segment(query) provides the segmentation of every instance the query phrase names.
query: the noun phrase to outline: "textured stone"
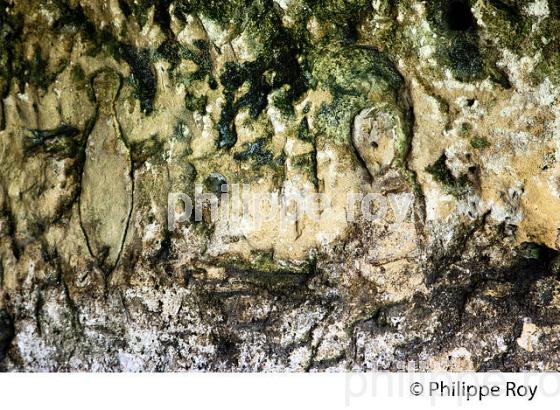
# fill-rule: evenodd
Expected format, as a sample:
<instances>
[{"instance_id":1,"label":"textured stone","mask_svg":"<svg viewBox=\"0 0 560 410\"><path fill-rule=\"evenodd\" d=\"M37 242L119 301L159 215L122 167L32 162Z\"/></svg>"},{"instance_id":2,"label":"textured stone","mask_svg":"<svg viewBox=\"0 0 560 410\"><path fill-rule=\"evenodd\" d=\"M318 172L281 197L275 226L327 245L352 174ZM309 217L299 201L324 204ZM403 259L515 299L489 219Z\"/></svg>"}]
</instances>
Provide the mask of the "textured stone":
<instances>
[{"instance_id":1,"label":"textured stone","mask_svg":"<svg viewBox=\"0 0 560 410\"><path fill-rule=\"evenodd\" d=\"M560 143L560 9L556 1L547 0L252 1L0 0L0 369L11 371L170 371L193 370L244 371L405 370L559 370L560 335L558 257L560 246ZM244 193L269 193L286 202L293 194L322 195L329 207L293 221L278 217L258 220L266 205L240 219L232 217L230 200L216 199L217 220L209 203L173 230L168 226L168 194L233 193L238 186ZM365 207L347 200L348 193L373 200Z\"/></svg>"}]
</instances>

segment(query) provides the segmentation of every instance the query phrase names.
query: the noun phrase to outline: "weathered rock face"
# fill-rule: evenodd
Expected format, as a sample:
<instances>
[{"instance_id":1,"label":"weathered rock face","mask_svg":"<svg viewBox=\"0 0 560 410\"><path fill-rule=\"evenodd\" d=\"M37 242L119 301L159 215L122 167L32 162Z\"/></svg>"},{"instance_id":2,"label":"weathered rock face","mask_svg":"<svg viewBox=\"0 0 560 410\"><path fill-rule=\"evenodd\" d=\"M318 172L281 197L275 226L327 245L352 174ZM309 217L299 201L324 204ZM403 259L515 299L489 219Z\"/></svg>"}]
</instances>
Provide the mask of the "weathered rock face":
<instances>
[{"instance_id":1,"label":"weathered rock face","mask_svg":"<svg viewBox=\"0 0 560 410\"><path fill-rule=\"evenodd\" d=\"M136 371L216 370L291 371L394 369L467 370L558 370L560 366L560 141L560 6L554 0L356 0L152 1L137 0L0 0L0 370L109 370ZM200 198L209 199L187 219L177 198ZM234 197L270 193L268 199L247 210ZM297 198L305 197L313 212L298 213ZM287 213L271 212L276 202Z\"/></svg>"}]
</instances>

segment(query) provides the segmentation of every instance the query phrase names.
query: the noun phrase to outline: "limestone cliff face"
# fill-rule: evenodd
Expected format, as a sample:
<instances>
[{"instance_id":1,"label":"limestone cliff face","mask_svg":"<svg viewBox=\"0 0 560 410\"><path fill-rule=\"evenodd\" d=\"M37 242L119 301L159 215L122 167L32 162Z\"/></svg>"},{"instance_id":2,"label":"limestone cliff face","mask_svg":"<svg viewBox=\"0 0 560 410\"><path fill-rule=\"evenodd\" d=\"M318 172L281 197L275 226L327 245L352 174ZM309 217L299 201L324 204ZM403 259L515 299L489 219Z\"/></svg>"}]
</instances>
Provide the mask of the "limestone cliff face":
<instances>
[{"instance_id":1,"label":"limestone cliff face","mask_svg":"<svg viewBox=\"0 0 560 410\"><path fill-rule=\"evenodd\" d=\"M403 369L410 361L416 368L438 370L557 370L560 366L560 129L560 6L553 0L350 0L159 1L129 0L0 0L0 370L176 371L185 370L284 371ZM247 210L234 201L235 195L268 193L288 214L270 214L271 202ZM187 218L175 198L195 197L216 195ZM310 198L314 213L294 214L294 195Z\"/></svg>"}]
</instances>

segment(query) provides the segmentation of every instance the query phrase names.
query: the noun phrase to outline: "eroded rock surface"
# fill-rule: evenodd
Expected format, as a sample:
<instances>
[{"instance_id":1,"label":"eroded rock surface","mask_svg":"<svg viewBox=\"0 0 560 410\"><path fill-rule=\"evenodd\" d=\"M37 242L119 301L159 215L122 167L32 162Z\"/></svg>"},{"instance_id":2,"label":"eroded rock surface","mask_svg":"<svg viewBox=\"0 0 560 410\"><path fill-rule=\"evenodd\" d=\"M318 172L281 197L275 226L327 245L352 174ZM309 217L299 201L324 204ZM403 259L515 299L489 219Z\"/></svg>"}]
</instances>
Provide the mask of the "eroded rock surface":
<instances>
[{"instance_id":1,"label":"eroded rock surface","mask_svg":"<svg viewBox=\"0 0 560 410\"><path fill-rule=\"evenodd\" d=\"M0 0L0 369L34 371L165 371L198 370L246 371L399 370L556 370L560 369L560 115L560 6L554 0L350 0L159 1L129 0ZM262 218L269 204L237 216L240 209L230 198L238 189L245 193L267 193L291 210L294 193L312 199L317 212L286 219L278 215ZM168 209L170 194L217 196L170 230Z\"/></svg>"}]
</instances>

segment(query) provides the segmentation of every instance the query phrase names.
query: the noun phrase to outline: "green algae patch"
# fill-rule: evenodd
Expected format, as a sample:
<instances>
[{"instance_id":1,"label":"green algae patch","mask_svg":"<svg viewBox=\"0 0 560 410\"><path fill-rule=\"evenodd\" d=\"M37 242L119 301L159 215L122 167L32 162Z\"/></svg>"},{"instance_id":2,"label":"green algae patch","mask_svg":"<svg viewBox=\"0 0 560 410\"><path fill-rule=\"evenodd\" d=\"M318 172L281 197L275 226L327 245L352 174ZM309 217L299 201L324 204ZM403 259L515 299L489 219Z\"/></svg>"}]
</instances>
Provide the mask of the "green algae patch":
<instances>
[{"instance_id":1,"label":"green algae patch","mask_svg":"<svg viewBox=\"0 0 560 410\"><path fill-rule=\"evenodd\" d=\"M297 130L297 138L303 141L308 142L312 142L316 141L314 136L311 132L309 127L309 123L307 117L304 117L300 122L300 123Z\"/></svg>"},{"instance_id":2,"label":"green algae patch","mask_svg":"<svg viewBox=\"0 0 560 410\"><path fill-rule=\"evenodd\" d=\"M294 157L292 164L295 168L298 168L305 171L313 185L318 188L319 183L317 175L317 154L315 150L306 154L302 154Z\"/></svg>"},{"instance_id":3,"label":"green algae patch","mask_svg":"<svg viewBox=\"0 0 560 410\"><path fill-rule=\"evenodd\" d=\"M530 19L525 18L521 12L520 5L510 2L499 0L488 0L480 10L481 16L487 29L493 36L500 46L518 52L523 46L524 42L529 36L531 29L531 24Z\"/></svg>"},{"instance_id":4,"label":"green algae patch","mask_svg":"<svg viewBox=\"0 0 560 410\"><path fill-rule=\"evenodd\" d=\"M436 55L442 67L448 67L457 80L465 82L479 80L488 74L488 69L479 47L480 42L477 23L472 11L473 2L466 0L434 0L426 3L427 18L438 39Z\"/></svg>"},{"instance_id":5,"label":"green algae patch","mask_svg":"<svg viewBox=\"0 0 560 410\"><path fill-rule=\"evenodd\" d=\"M442 154L438 160L433 164L425 168L425 171L432 175L435 181L443 185L445 192L454 196L460 196L466 193L469 187L469 179L464 175L456 178L446 164L447 158L445 154Z\"/></svg>"},{"instance_id":6,"label":"green algae patch","mask_svg":"<svg viewBox=\"0 0 560 410\"><path fill-rule=\"evenodd\" d=\"M234 61L227 62L218 79L222 86L225 102L217 126L218 133L217 148L231 148L237 143L237 132L234 122L236 115L243 109L248 109L252 119L256 120L268 105L268 97L273 91L277 91L272 103L288 116L293 115L293 105L307 89L307 81L298 57L301 52L301 44L291 31L285 28L279 10L270 2L257 2L246 3L246 12L243 16L243 29L247 32L249 45L257 56L254 60L241 63Z\"/></svg>"},{"instance_id":7,"label":"green algae patch","mask_svg":"<svg viewBox=\"0 0 560 410\"><path fill-rule=\"evenodd\" d=\"M484 149L490 146L490 143L487 139L483 137L478 136L471 139L470 144L473 148L480 150Z\"/></svg>"},{"instance_id":8,"label":"green algae patch","mask_svg":"<svg viewBox=\"0 0 560 410\"><path fill-rule=\"evenodd\" d=\"M388 59L373 48L353 46L320 51L318 57L313 61L312 73L319 89L329 92L332 98L331 102L323 102L316 111L317 129L331 139L340 144L348 143L354 117L363 109L385 103L397 105L397 91L403 86L403 80Z\"/></svg>"},{"instance_id":9,"label":"green algae patch","mask_svg":"<svg viewBox=\"0 0 560 410\"><path fill-rule=\"evenodd\" d=\"M543 23L543 41L547 44L543 44L540 50L542 57L532 74L533 79L538 83L541 83L547 79L549 79L554 85L560 85L560 16L549 18ZM556 9L560 9L559 5Z\"/></svg>"}]
</instances>

